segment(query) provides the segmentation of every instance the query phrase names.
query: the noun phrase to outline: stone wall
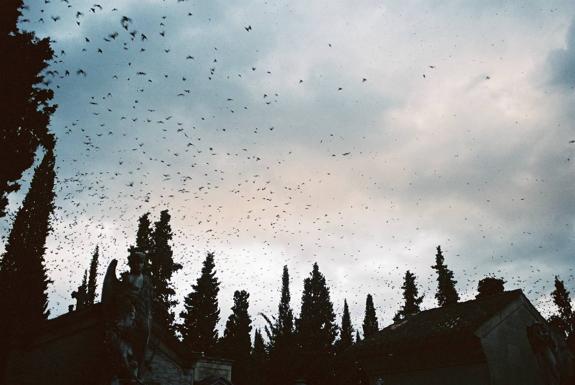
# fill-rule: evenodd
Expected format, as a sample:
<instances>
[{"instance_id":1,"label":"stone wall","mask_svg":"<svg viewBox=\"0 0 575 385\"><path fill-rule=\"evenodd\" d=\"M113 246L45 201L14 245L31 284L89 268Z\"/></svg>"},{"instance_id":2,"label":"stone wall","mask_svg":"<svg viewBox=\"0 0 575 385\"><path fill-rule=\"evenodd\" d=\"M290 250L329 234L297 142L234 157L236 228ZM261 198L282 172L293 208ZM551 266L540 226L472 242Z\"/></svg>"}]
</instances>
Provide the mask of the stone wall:
<instances>
[{"instance_id":1,"label":"stone wall","mask_svg":"<svg viewBox=\"0 0 575 385\"><path fill-rule=\"evenodd\" d=\"M219 359L206 357L201 357L196 360L193 365L193 374L194 382L200 381L206 378L215 377L220 377L225 379L231 383L232 361L228 360Z\"/></svg>"},{"instance_id":2,"label":"stone wall","mask_svg":"<svg viewBox=\"0 0 575 385\"><path fill-rule=\"evenodd\" d=\"M185 369L181 362L164 346L162 344L156 345L152 344L150 351L150 359L149 366L143 375L144 385L193 385L193 374L191 370Z\"/></svg>"}]
</instances>

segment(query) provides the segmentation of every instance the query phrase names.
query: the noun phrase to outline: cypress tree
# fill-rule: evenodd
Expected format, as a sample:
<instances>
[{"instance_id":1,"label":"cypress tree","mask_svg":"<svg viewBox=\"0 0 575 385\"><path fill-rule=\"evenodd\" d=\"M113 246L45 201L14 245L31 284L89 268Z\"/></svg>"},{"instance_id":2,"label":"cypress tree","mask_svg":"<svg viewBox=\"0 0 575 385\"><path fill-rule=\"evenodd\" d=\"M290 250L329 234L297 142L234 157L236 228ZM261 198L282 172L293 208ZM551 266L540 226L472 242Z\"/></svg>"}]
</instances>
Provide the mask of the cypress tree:
<instances>
[{"instance_id":1,"label":"cypress tree","mask_svg":"<svg viewBox=\"0 0 575 385\"><path fill-rule=\"evenodd\" d=\"M251 354L252 365L251 363L253 385L264 385L265 381L265 377L267 360L267 354L264 340L258 328L255 331L253 347Z\"/></svg>"},{"instance_id":2,"label":"cypress tree","mask_svg":"<svg viewBox=\"0 0 575 385\"><path fill-rule=\"evenodd\" d=\"M249 315L249 294L244 290L239 291L235 291L233 301L232 313L227 320L223 338L221 343L223 352L226 356L234 361L232 372L232 383L240 385L247 385L250 381L250 372L249 367L250 363L251 343L251 319Z\"/></svg>"},{"instance_id":3,"label":"cypress tree","mask_svg":"<svg viewBox=\"0 0 575 385\"><path fill-rule=\"evenodd\" d=\"M404 279L404 283L402 287L403 291L404 304L401 308L396 314L393 319L395 323L403 320L414 314L420 312L420 305L423 299L423 296L419 297L418 295L418 291L415 280L417 277L408 270L405 275Z\"/></svg>"},{"instance_id":4,"label":"cypress tree","mask_svg":"<svg viewBox=\"0 0 575 385\"><path fill-rule=\"evenodd\" d=\"M555 288L551 295L559 313L554 315L550 318L550 322L558 327L567 336L571 336L575 331L575 315L572 308L570 294L565 287L564 282L557 276L555 276L555 283L554 281Z\"/></svg>"},{"instance_id":5,"label":"cypress tree","mask_svg":"<svg viewBox=\"0 0 575 385\"><path fill-rule=\"evenodd\" d=\"M144 214L139 218L138 223L138 227L136 237L136 248L140 251L150 255L153 250L153 244L151 223L149 218L150 212ZM146 266L146 269L149 269L149 266ZM149 261L146 262L149 264Z\"/></svg>"},{"instance_id":6,"label":"cypress tree","mask_svg":"<svg viewBox=\"0 0 575 385\"><path fill-rule=\"evenodd\" d=\"M348 348L353 344L353 333L354 331L351 323L351 319L347 302L344 298L344 305L339 336L336 346L338 352L342 352Z\"/></svg>"},{"instance_id":7,"label":"cypress tree","mask_svg":"<svg viewBox=\"0 0 575 385\"><path fill-rule=\"evenodd\" d=\"M440 246L438 244L436 255L436 264L430 267L436 270L437 274L438 287L435 296L440 307L441 307L456 303L459 301L459 296L454 285L458 282L454 280L452 271L448 269L444 262L444 257Z\"/></svg>"},{"instance_id":8,"label":"cypress tree","mask_svg":"<svg viewBox=\"0 0 575 385\"><path fill-rule=\"evenodd\" d=\"M268 349L269 351L269 368L270 378L273 378L277 385L292 384L294 380L295 359L297 348L295 339L293 311L290 304L291 298L289 286L289 272L287 266L283 266L281 296L278 308L278 314L272 323L264 314L264 317L269 325L265 328L269 341Z\"/></svg>"},{"instance_id":9,"label":"cypress tree","mask_svg":"<svg viewBox=\"0 0 575 385\"><path fill-rule=\"evenodd\" d=\"M357 332L356 330L355 339L355 343L357 343L361 341L362 340L360 335L358 330Z\"/></svg>"},{"instance_id":10,"label":"cypress tree","mask_svg":"<svg viewBox=\"0 0 575 385\"><path fill-rule=\"evenodd\" d=\"M85 270L83 277L82 283L78 287L76 291L72 292L71 297L76 299L76 307L75 305L76 310L81 310L85 308L88 304L88 290L87 271Z\"/></svg>"},{"instance_id":11,"label":"cypress tree","mask_svg":"<svg viewBox=\"0 0 575 385\"><path fill-rule=\"evenodd\" d=\"M149 273L153 291L153 313L152 317L165 329L175 333L174 317L175 318L172 308L178 303L173 298L175 294L171 281L173 273L183 268L180 264L174 263L173 258L173 252L170 243L172 239L172 232L170 224L170 216L167 209L160 212L160 220L155 222L153 231L151 235L152 245L152 250L149 256ZM137 244L141 241L143 246L145 241L145 235L139 234L142 237L137 237ZM139 227L138 232L145 232L145 226Z\"/></svg>"},{"instance_id":12,"label":"cypress tree","mask_svg":"<svg viewBox=\"0 0 575 385\"><path fill-rule=\"evenodd\" d=\"M2 312L0 316L0 363L2 363L12 339L16 340L30 336L37 330L39 325L49 317L47 288L51 282L48 278L44 262L46 239L51 229L50 222L50 217L54 207L55 158L52 150L48 150L45 154L41 163L36 169L28 191L20 208L17 213L8 239L3 257L0 263L0 308Z\"/></svg>"},{"instance_id":13,"label":"cypress tree","mask_svg":"<svg viewBox=\"0 0 575 385\"><path fill-rule=\"evenodd\" d=\"M87 288L86 292L87 298L87 305L93 305L96 299L97 285L97 274L99 259L99 248L97 245L93 254L90 265L89 274L87 282Z\"/></svg>"},{"instance_id":14,"label":"cypress tree","mask_svg":"<svg viewBox=\"0 0 575 385\"><path fill-rule=\"evenodd\" d=\"M53 148L54 140L48 129L50 117L57 107L50 103L54 92L46 87L48 82L44 78L43 72L54 55L48 38L38 39L33 32L21 31L17 25L23 6L23 0L2 0L0 4L0 50L4 59L0 61L0 73L2 73L2 101L2 124L0 124L0 218L6 214L5 209L8 202L7 194L19 190L22 173L33 165L36 151L40 145L48 150Z\"/></svg>"},{"instance_id":15,"label":"cypress tree","mask_svg":"<svg viewBox=\"0 0 575 385\"><path fill-rule=\"evenodd\" d=\"M284 264L282 276L282 283L280 303L278 307L277 330L277 334L276 339L288 338L292 336L294 331L294 325L293 312L290 303L291 299L289 285L289 274L287 266Z\"/></svg>"},{"instance_id":16,"label":"cypress tree","mask_svg":"<svg viewBox=\"0 0 575 385\"><path fill-rule=\"evenodd\" d=\"M192 291L184 298L184 310L180 315L182 318L182 323L179 327L180 333L182 334L183 342L193 350L209 354L213 352L216 346L218 339L218 333L216 326L219 320L219 312L217 297L219 290L219 282L216 276L214 258L214 254L209 252L203 263L201 274L197 280L196 284L192 286Z\"/></svg>"},{"instance_id":17,"label":"cypress tree","mask_svg":"<svg viewBox=\"0 0 575 385\"><path fill-rule=\"evenodd\" d=\"M373 301L371 294L367 294L366 303L365 314L363 324L363 333L365 339L373 335L379 331L378 321Z\"/></svg>"},{"instance_id":18,"label":"cypress tree","mask_svg":"<svg viewBox=\"0 0 575 385\"><path fill-rule=\"evenodd\" d=\"M318 263L314 263L310 277L305 279L301 305L300 318L296 321L301 362L300 371L309 385L319 385L333 382L333 366L334 342L337 332L334 312L325 278L319 270Z\"/></svg>"}]
</instances>

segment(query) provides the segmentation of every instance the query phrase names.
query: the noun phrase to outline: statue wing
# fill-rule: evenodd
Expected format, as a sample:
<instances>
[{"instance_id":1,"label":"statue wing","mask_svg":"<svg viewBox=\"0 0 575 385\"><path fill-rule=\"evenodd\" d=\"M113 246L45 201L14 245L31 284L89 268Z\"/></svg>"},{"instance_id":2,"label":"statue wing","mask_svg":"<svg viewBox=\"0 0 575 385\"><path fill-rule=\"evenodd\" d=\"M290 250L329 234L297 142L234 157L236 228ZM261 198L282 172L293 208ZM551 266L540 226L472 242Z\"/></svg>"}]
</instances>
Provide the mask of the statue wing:
<instances>
[{"instance_id":1,"label":"statue wing","mask_svg":"<svg viewBox=\"0 0 575 385\"><path fill-rule=\"evenodd\" d=\"M101 302L105 304L108 303L113 302L118 289L120 283L116 276L117 259L113 259L110 263L107 269L103 284Z\"/></svg>"}]
</instances>

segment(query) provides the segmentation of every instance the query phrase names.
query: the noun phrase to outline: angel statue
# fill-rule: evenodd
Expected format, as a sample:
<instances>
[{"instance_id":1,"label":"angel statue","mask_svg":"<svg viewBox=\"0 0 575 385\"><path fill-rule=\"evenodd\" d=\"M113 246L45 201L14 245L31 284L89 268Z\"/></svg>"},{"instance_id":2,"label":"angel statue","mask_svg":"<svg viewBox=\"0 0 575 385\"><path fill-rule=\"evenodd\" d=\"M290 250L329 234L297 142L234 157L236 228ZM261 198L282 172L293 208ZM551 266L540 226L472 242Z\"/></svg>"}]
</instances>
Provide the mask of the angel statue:
<instances>
[{"instance_id":1,"label":"angel statue","mask_svg":"<svg viewBox=\"0 0 575 385\"><path fill-rule=\"evenodd\" d=\"M131 248L128 260L130 271L122 273L120 281L116 276L117 259L112 260L107 270L104 280L102 294L102 302L104 306L106 319L106 327L105 342L110 354L111 373L112 377L111 385L141 384L140 380L151 327L151 311L152 291L149 279L143 272L146 254Z\"/></svg>"}]
</instances>

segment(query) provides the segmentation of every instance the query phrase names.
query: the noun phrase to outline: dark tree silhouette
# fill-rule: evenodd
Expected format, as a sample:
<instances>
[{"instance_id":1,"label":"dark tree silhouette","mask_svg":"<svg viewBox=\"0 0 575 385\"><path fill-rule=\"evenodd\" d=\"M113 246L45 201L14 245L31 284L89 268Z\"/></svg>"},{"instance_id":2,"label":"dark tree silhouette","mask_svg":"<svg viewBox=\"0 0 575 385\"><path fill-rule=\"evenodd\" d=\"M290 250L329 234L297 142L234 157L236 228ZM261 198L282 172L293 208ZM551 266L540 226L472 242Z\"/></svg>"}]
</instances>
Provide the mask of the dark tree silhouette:
<instances>
[{"instance_id":1,"label":"dark tree silhouette","mask_svg":"<svg viewBox=\"0 0 575 385\"><path fill-rule=\"evenodd\" d=\"M87 283L87 292L86 290L87 298L87 305L92 305L96 302L97 284L97 273L99 261L99 246L96 247L92 256Z\"/></svg>"},{"instance_id":2,"label":"dark tree silhouette","mask_svg":"<svg viewBox=\"0 0 575 385\"><path fill-rule=\"evenodd\" d=\"M575 315L572 308L570 294L565 287L564 282L557 276L555 276L555 283L554 281L555 289L551 294L558 311L558 313L551 316L549 321L565 334L567 336L572 336L575 332Z\"/></svg>"},{"instance_id":3,"label":"dark tree silhouette","mask_svg":"<svg viewBox=\"0 0 575 385\"><path fill-rule=\"evenodd\" d=\"M88 284L87 271L85 270L82 281L81 285L77 289L76 291L72 292L71 297L76 299L76 307L75 305L76 310L80 310L85 308L88 304Z\"/></svg>"},{"instance_id":4,"label":"dark tree silhouette","mask_svg":"<svg viewBox=\"0 0 575 385\"><path fill-rule=\"evenodd\" d=\"M396 314L393 318L394 322L399 322L409 317L410 316L420 312L420 305L423 299L423 296L418 296L418 290L416 284L416 276L408 270L405 275L404 279L404 283L402 287L403 291L403 295L404 303L401 308Z\"/></svg>"},{"instance_id":5,"label":"dark tree silhouette","mask_svg":"<svg viewBox=\"0 0 575 385\"><path fill-rule=\"evenodd\" d=\"M356 330L355 339L355 343L357 343L361 341L362 340L360 335L358 330L357 332Z\"/></svg>"},{"instance_id":6,"label":"dark tree silhouette","mask_svg":"<svg viewBox=\"0 0 575 385\"><path fill-rule=\"evenodd\" d=\"M203 263L201 274L197 280L196 284L192 286L192 291L186 297L184 301L184 310L180 315L183 321L179 328L184 343L189 346L192 350L202 352L209 354L215 350L218 339L218 333L216 326L219 320L219 312L217 297L219 290L219 283L216 277L214 258L214 254L209 252Z\"/></svg>"},{"instance_id":7,"label":"dark tree silhouette","mask_svg":"<svg viewBox=\"0 0 575 385\"><path fill-rule=\"evenodd\" d=\"M47 67L47 63L53 56L49 38L37 39L33 32L21 32L17 25L23 5L23 0L5 0L0 3L0 51L5 60L0 61L0 73L2 73L2 123L0 127L0 218L5 215L8 194L19 189L19 181L23 172L32 166L36 151L41 144L46 150L53 149L54 141L52 134L48 132L49 119L57 106L50 104L53 94L52 90L48 89L42 71Z\"/></svg>"},{"instance_id":8,"label":"dark tree silhouette","mask_svg":"<svg viewBox=\"0 0 575 385\"><path fill-rule=\"evenodd\" d=\"M297 348L295 337L293 311L290 304L291 298L289 286L289 272L287 266L284 266L282 276L281 298L278 307L278 314L272 323L265 315L264 317L268 323L265 329L269 342L268 346L269 354L269 365L268 369L270 378L274 379L277 385L287 384L291 385L294 381L295 359Z\"/></svg>"},{"instance_id":9,"label":"dark tree silhouette","mask_svg":"<svg viewBox=\"0 0 575 385\"><path fill-rule=\"evenodd\" d=\"M487 277L479 281L478 286L478 293L476 296L477 299L484 298L496 294L504 292L504 286L505 282L503 279L492 277Z\"/></svg>"},{"instance_id":10,"label":"dark tree silhouette","mask_svg":"<svg viewBox=\"0 0 575 385\"><path fill-rule=\"evenodd\" d=\"M180 264L174 263L173 256L173 252L170 243L172 239L172 232L170 224L170 216L167 209L160 212L160 220L155 222L153 231L151 235L152 245L152 250L149 256L149 273L153 291L153 312L152 317L161 327L175 334L174 313L172 309L177 303L173 298L175 294L171 281L173 273L183 268ZM145 233L145 226L138 227L137 245L141 235L141 242L145 241L145 234L141 234L140 230Z\"/></svg>"},{"instance_id":11,"label":"dark tree silhouette","mask_svg":"<svg viewBox=\"0 0 575 385\"><path fill-rule=\"evenodd\" d=\"M459 296L454 285L458 282L454 280L453 273L444 262L444 257L440 246L437 246L435 265L431 266L437 273L437 277L438 285L435 297L439 306L441 307L456 303L459 301Z\"/></svg>"},{"instance_id":12,"label":"dark tree silhouette","mask_svg":"<svg viewBox=\"0 0 575 385\"><path fill-rule=\"evenodd\" d=\"M292 336L294 331L294 326L293 311L290 304L291 299L289 285L289 274L287 266L284 265L282 275L282 285L280 302L278 308L277 328L276 343L277 339L288 338Z\"/></svg>"},{"instance_id":13,"label":"dark tree silhouette","mask_svg":"<svg viewBox=\"0 0 575 385\"><path fill-rule=\"evenodd\" d=\"M353 333L354 331L351 323L351 319L347 302L344 298L344 305L341 323L341 326L339 330L339 338L336 343L336 350L339 352L343 352L353 344Z\"/></svg>"},{"instance_id":14,"label":"dark tree silhouette","mask_svg":"<svg viewBox=\"0 0 575 385\"><path fill-rule=\"evenodd\" d=\"M336 342L335 346L336 350L335 365L335 370L336 376L334 384L337 385L367 385L368 383L355 355L348 350L354 343L353 331L348 305L346 300L344 300L344 306L341 324L339 331L339 338Z\"/></svg>"},{"instance_id":15,"label":"dark tree silhouette","mask_svg":"<svg viewBox=\"0 0 575 385\"><path fill-rule=\"evenodd\" d=\"M139 251L143 252L147 255L151 255L153 248L153 244L151 223L149 219L149 213L145 213L139 218L136 239L136 247ZM149 270L149 265L150 261L146 261L146 270Z\"/></svg>"},{"instance_id":16,"label":"dark tree silhouette","mask_svg":"<svg viewBox=\"0 0 575 385\"><path fill-rule=\"evenodd\" d=\"M251 350L251 319L249 313L249 295L246 291L242 290L234 293L232 312L227 321L221 343L222 351L225 356L234 361L232 372L232 383L240 385L246 385L250 383L250 366L251 362L250 358Z\"/></svg>"},{"instance_id":17,"label":"dark tree silhouette","mask_svg":"<svg viewBox=\"0 0 575 385\"><path fill-rule=\"evenodd\" d=\"M366 299L366 303L365 314L363 324L363 334L364 338L368 338L373 335L379 331L378 321L373 301L372 295L368 294Z\"/></svg>"},{"instance_id":18,"label":"dark tree silhouette","mask_svg":"<svg viewBox=\"0 0 575 385\"><path fill-rule=\"evenodd\" d=\"M41 163L36 169L28 191L20 208L17 213L8 239L3 257L0 263L0 307L2 311L0 317L0 345L2 360L12 339L17 339L31 336L37 330L39 325L49 316L47 288L51 282L48 278L44 262L46 239L51 229L50 222L50 217L54 207L55 158L52 150L48 150L45 154Z\"/></svg>"},{"instance_id":19,"label":"dark tree silhouette","mask_svg":"<svg viewBox=\"0 0 575 385\"><path fill-rule=\"evenodd\" d=\"M264 385L266 379L265 374L267 371L267 362L268 358L264 340L259 330L257 328L255 331L253 347L251 354L252 384L255 385Z\"/></svg>"},{"instance_id":20,"label":"dark tree silhouette","mask_svg":"<svg viewBox=\"0 0 575 385\"><path fill-rule=\"evenodd\" d=\"M337 332L337 327L335 323L335 317L328 287L324 276L319 270L318 263L314 263L311 276L305 279L301 305L300 318L296 321L298 342L301 362L299 368L301 373L309 385L320 385L332 382L334 376L332 359L334 352L334 342Z\"/></svg>"}]
</instances>

